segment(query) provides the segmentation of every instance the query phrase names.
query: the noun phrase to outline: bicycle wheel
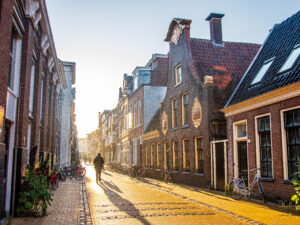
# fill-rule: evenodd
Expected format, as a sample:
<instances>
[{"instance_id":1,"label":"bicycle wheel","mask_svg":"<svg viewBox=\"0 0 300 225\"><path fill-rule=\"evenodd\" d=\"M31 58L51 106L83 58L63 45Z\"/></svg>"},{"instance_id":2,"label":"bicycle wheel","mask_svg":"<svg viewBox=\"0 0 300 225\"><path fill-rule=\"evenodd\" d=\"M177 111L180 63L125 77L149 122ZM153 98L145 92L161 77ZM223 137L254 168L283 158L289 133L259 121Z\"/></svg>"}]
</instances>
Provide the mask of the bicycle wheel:
<instances>
[{"instance_id":1,"label":"bicycle wheel","mask_svg":"<svg viewBox=\"0 0 300 225\"><path fill-rule=\"evenodd\" d=\"M240 199L242 196L241 194L236 192L232 189L234 189L234 182L232 181L230 181L228 188L228 190L230 197L236 200Z\"/></svg>"}]
</instances>

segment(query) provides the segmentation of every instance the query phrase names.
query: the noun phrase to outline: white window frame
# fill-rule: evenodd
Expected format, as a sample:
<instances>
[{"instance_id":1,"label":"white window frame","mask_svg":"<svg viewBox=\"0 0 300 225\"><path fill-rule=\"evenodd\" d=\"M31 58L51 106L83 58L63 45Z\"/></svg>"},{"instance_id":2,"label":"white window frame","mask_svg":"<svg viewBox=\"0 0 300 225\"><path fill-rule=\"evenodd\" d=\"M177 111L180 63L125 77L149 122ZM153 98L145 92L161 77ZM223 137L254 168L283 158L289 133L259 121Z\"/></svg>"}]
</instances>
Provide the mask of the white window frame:
<instances>
[{"instance_id":1,"label":"white window frame","mask_svg":"<svg viewBox=\"0 0 300 225\"><path fill-rule=\"evenodd\" d=\"M175 68L174 75L175 75L174 79L175 77L175 85L173 86L177 86L182 83L182 68L181 64L178 64ZM181 72L180 71L180 75L178 80L178 71L179 67Z\"/></svg>"},{"instance_id":2,"label":"white window frame","mask_svg":"<svg viewBox=\"0 0 300 225\"><path fill-rule=\"evenodd\" d=\"M19 95L19 85L21 64L22 50L22 38L19 36L21 36L17 28L14 32L16 33L16 35L15 39L10 40L13 41L15 41L13 45L14 46L13 51L13 56L10 49L10 60L14 60L14 64L13 67L10 72L9 76L13 76L12 77L11 87L10 84L7 85L8 89L17 96Z\"/></svg>"},{"instance_id":3,"label":"white window frame","mask_svg":"<svg viewBox=\"0 0 300 225\"><path fill-rule=\"evenodd\" d=\"M272 140L272 126L271 117L271 113L264 113L266 114L261 114L254 117L255 125L255 138L256 156L256 164L257 168L261 168L260 158L260 143L258 129L258 119L264 117L269 116L270 120L270 137L271 143L272 161L272 177L274 180L274 158ZM261 170L257 170L257 173L260 178L261 176Z\"/></svg>"},{"instance_id":4,"label":"white window frame","mask_svg":"<svg viewBox=\"0 0 300 225\"><path fill-rule=\"evenodd\" d=\"M34 63L33 63L31 68L31 72L30 87L29 103L29 115L32 116L34 96L34 91L35 75L35 70L36 68Z\"/></svg>"},{"instance_id":5,"label":"white window frame","mask_svg":"<svg viewBox=\"0 0 300 225\"><path fill-rule=\"evenodd\" d=\"M288 167L287 149L286 133L284 125L284 114L285 112L293 110L298 109L300 108L300 105L292 107L288 108L287 108L280 110L280 114L281 128L282 148L283 173L283 179L285 180L289 180Z\"/></svg>"},{"instance_id":6,"label":"white window frame","mask_svg":"<svg viewBox=\"0 0 300 225\"><path fill-rule=\"evenodd\" d=\"M265 61L264 62L260 69L259 70L256 74L254 78L251 83L251 85L254 85L261 82L261 81L267 72L274 61L275 57L272 58ZM266 69L263 73L260 71L263 71L266 67Z\"/></svg>"},{"instance_id":7,"label":"white window frame","mask_svg":"<svg viewBox=\"0 0 300 225\"><path fill-rule=\"evenodd\" d=\"M247 141L247 159L249 162L248 153L248 132L247 119L243 120L241 120L233 123L233 141L234 159L234 178L238 178L239 177L239 173L238 156L238 152L237 143L243 141ZM246 137L238 138L237 133L237 127L242 124L246 124ZM249 163L247 163L248 165L249 168Z\"/></svg>"},{"instance_id":8,"label":"white window frame","mask_svg":"<svg viewBox=\"0 0 300 225\"><path fill-rule=\"evenodd\" d=\"M292 68L296 61L299 56L300 52L296 57L293 62L290 62L291 59L290 58L292 54L293 54L295 50L300 51L300 44L299 44L295 46L294 47L290 53L289 54L283 65L281 67L279 71L277 72L280 73L286 71ZM287 68L286 65L289 65Z\"/></svg>"}]
</instances>

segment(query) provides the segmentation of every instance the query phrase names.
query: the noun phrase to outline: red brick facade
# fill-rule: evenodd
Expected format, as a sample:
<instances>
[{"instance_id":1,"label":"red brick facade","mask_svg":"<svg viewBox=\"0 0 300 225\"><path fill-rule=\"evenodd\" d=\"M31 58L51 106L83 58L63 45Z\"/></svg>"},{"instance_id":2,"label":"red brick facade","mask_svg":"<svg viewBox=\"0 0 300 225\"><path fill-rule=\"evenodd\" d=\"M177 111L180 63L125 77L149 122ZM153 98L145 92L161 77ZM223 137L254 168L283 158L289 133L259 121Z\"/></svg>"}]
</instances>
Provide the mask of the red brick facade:
<instances>
[{"instance_id":1,"label":"red brick facade","mask_svg":"<svg viewBox=\"0 0 300 225\"><path fill-rule=\"evenodd\" d=\"M250 169L257 168L256 156L255 117L266 114L270 116L271 132L271 145L272 153L273 175L273 179L267 180L262 180L262 183L266 197L271 200L277 200L281 199L285 200L289 200L292 194L294 194L294 189L292 184L284 179L283 170L283 155L282 141L283 141L281 129L282 129L281 118L282 120L280 111L283 110L296 107L300 107L300 96L282 101L256 109L235 115L227 117L228 146L228 155L229 177L234 177L234 152L233 147L235 143L233 132L234 127L233 123L243 120L246 120L247 124L247 135L248 141L247 145L248 157L248 168ZM251 181L256 173L249 173L249 180Z\"/></svg>"},{"instance_id":2,"label":"red brick facade","mask_svg":"<svg viewBox=\"0 0 300 225\"><path fill-rule=\"evenodd\" d=\"M10 205L17 201L21 175L24 174L30 158L33 164L38 164L39 152L50 152L50 159L54 160L55 147L55 121L56 89L60 82L62 76L56 54L49 22L44 0L38 1L38 9L30 6L34 2L30 1L16 0L0 1L0 57L1 61L0 74L0 106L4 108L4 119L2 130L0 136L0 219L9 213ZM14 88L8 89L9 83L11 58L10 53L13 40L12 33L17 32L20 47L17 51L16 56L21 58L16 60L16 70L14 80ZM33 101L32 114L29 113L30 97L31 88L33 88ZM43 115L41 122L40 120L41 90L43 85L43 99L42 103ZM33 87L31 85L32 70L34 64L35 65ZM31 123L31 135L29 136L29 125ZM39 16L35 17L36 13L41 13L41 20ZM53 81L56 76L60 77L55 82ZM44 84L41 82L44 78ZM15 99L15 105L12 99ZM6 201L12 199L12 202Z\"/></svg>"},{"instance_id":3,"label":"red brick facade","mask_svg":"<svg viewBox=\"0 0 300 225\"><path fill-rule=\"evenodd\" d=\"M159 143L161 150L161 154L159 158L161 162L159 168L148 168L146 173L150 176L161 177L161 170L166 169L164 163L166 155L163 150L167 143L169 147L169 154L167 164L172 172L174 181L180 183L192 184L196 186L209 187L211 183L211 172L212 168L211 161L211 141L221 140L226 139L226 121L224 116L219 110L223 107L254 56L260 45L243 43L223 42L221 31L215 29L221 29L220 18L216 27L214 26L212 32L219 43L216 43L212 40L207 40L192 38L190 36L190 28L191 20L179 19L173 19L170 25L165 41L170 43L168 56L169 60L168 80L166 97L159 112L153 121L153 126L146 131L150 133L155 130L159 131L159 137L148 139L143 141L143 150L148 149L154 144L154 165L156 165L156 148ZM193 107L197 101L201 103L201 114L200 125L193 120ZM165 134L162 131L162 118L163 114L167 114L167 130ZM172 108L172 102L175 98L177 102L176 119L172 119L173 115ZM173 144L178 146L178 155L174 158ZM184 101L184 95L188 95L185 114L183 109ZM199 150L196 144L197 140L202 147L202 154L196 154ZM180 68L181 78L177 78L177 68ZM202 157L202 162L197 162L197 158ZM182 118L187 114L187 122ZM189 170L183 166L189 164ZM173 164L179 167L175 169ZM204 168L200 170L200 165Z\"/></svg>"}]
</instances>

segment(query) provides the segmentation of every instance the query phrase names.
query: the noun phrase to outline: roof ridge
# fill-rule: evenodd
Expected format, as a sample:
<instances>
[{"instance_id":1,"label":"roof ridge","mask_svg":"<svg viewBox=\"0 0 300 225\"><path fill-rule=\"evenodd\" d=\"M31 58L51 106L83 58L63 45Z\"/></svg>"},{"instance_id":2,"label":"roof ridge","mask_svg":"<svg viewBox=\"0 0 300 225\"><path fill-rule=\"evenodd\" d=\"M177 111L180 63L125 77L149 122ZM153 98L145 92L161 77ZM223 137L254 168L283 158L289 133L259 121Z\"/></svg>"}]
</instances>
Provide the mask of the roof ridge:
<instances>
[{"instance_id":1,"label":"roof ridge","mask_svg":"<svg viewBox=\"0 0 300 225\"><path fill-rule=\"evenodd\" d=\"M225 43L230 43L245 44L249 44L258 45L262 45L259 43L254 43L248 42L234 41L222 41ZM211 40L209 39L197 38L191 37L190 39L203 41L207 41L211 42Z\"/></svg>"}]
</instances>

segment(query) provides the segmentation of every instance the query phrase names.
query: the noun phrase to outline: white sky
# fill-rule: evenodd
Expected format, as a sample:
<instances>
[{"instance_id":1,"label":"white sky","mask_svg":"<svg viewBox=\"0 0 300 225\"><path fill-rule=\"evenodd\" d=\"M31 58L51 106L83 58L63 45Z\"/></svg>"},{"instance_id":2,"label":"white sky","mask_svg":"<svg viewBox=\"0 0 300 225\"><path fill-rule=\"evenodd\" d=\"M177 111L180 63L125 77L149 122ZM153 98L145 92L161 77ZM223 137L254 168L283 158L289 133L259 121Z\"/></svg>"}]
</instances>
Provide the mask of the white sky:
<instances>
[{"instance_id":1,"label":"white sky","mask_svg":"<svg viewBox=\"0 0 300 225\"><path fill-rule=\"evenodd\" d=\"M76 117L79 137L83 137L97 128L98 124L98 113L106 109L112 109L117 105L118 97L118 89L122 84L122 78L124 73L130 74L136 66L144 66L154 53L168 53L168 43L163 42L172 18L181 18L192 19L191 30L191 37L210 39L208 22L204 20L211 12L224 13L225 15L222 20L223 37L224 41L233 41L262 43L270 30L275 23L279 23L298 11L300 7L300 0L294 0L191 0L152 0L148 1L144 0L47 0L48 11L58 57L63 60L76 62Z\"/></svg>"}]
</instances>

